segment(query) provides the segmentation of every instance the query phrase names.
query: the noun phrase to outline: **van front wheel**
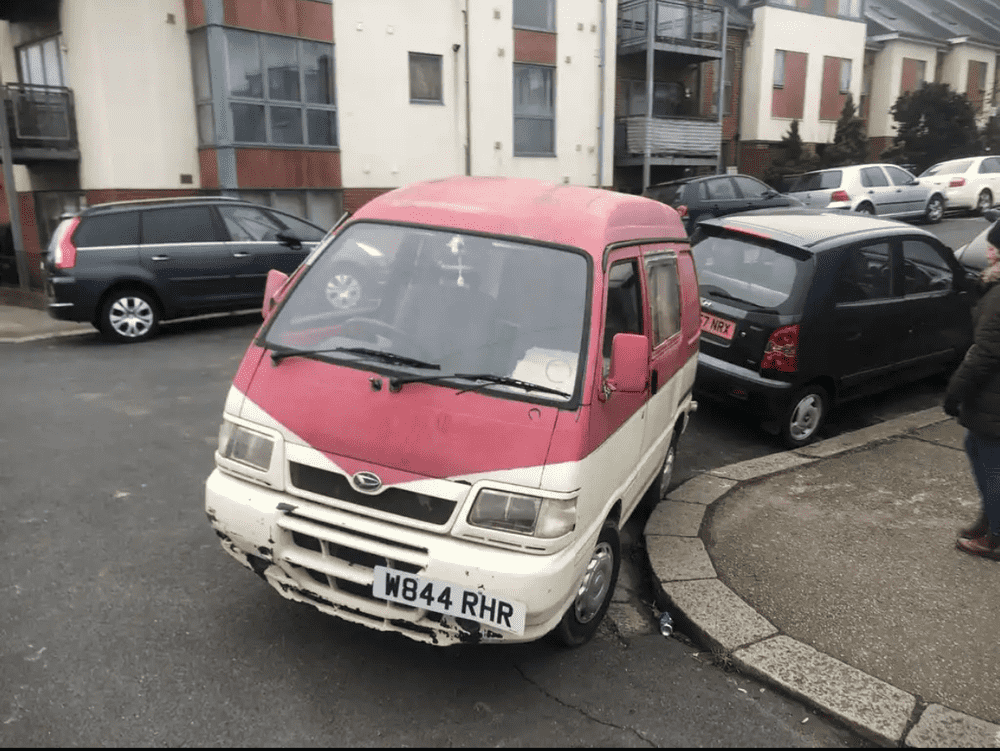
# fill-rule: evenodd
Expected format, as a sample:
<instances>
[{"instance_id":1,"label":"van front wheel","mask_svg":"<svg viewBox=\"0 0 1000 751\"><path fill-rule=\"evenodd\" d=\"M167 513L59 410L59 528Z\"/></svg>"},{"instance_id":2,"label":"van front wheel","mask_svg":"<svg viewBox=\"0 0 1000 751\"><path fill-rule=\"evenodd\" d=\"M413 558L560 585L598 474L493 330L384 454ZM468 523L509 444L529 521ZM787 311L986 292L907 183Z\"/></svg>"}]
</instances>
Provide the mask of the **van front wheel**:
<instances>
[{"instance_id":1,"label":"van front wheel","mask_svg":"<svg viewBox=\"0 0 1000 751\"><path fill-rule=\"evenodd\" d=\"M566 647L577 647L589 641L596 632L610 604L620 567L620 537L617 524L609 518L604 524L573 601L555 630L555 634Z\"/></svg>"}]
</instances>

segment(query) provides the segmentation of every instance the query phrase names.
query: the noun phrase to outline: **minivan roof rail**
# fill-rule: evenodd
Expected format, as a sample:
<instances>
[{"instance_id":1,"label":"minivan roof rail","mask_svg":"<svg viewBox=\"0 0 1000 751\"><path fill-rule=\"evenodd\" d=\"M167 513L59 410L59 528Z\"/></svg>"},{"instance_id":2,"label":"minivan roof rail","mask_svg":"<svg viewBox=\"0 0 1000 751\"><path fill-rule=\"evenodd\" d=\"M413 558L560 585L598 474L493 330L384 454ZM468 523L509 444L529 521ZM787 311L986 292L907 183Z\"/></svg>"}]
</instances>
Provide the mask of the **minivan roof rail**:
<instances>
[{"instance_id":1,"label":"minivan roof rail","mask_svg":"<svg viewBox=\"0 0 1000 751\"><path fill-rule=\"evenodd\" d=\"M113 206L143 204L183 202L189 201L220 200L242 201L244 200L234 196L214 195L202 195L198 196L188 196L164 197L103 202L95 204L91 204L88 208L97 208L105 206Z\"/></svg>"}]
</instances>

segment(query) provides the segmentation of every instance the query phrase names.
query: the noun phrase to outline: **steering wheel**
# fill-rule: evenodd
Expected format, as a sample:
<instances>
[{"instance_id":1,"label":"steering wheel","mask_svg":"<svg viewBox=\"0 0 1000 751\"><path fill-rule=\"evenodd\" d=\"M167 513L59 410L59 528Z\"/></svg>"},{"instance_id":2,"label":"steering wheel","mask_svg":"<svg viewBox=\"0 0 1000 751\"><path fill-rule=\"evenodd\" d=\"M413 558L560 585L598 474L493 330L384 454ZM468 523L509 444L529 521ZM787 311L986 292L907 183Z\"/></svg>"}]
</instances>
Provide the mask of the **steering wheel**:
<instances>
[{"instance_id":1,"label":"steering wheel","mask_svg":"<svg viewBox=\"0 0 1000 751\"><path fill-rule=\"evenodd\" d=\"M343 322L342 330L353 336L352 327L360 327L362 332L367 331L376 335L380 333L392 335L393 339L405 344L410 349L421 359L430 360L430 353L422 346L412 341L412 336L407 332L382 320L357 316Z\"/></svg>"}]
</instances>

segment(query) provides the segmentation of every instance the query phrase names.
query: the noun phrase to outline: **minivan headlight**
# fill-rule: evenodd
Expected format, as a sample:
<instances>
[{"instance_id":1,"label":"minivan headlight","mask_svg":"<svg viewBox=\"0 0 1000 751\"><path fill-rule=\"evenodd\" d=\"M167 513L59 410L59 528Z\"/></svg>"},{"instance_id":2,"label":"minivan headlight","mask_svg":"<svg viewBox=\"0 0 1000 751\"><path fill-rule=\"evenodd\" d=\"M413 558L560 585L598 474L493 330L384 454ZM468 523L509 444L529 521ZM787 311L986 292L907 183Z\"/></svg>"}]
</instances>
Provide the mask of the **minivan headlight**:
<instances>
[{"instance_id":1,"label":"minivan headlight","mask_svg":"<svg viewBox=\"0 0 1000 751\"><path fill-rule=\"evenodd\" d=\"M548 539L560 537L575 529L576 513L576 498L566 499L542 498L492 489L484 489L478 494L468 515L468 524L478 527Z\"/></svg>"},{"instance_id":2,"label":"minivan headlight","mask_svg":"<svg viewBox=\"0 0 1000 751\"><path fill-rule=\"evenodd\" d=\"M274 445L274 440L263 434L248 429L225 419L220 427L218 448L219 454L224 458L243 463L258 469L263 472L267 472L270 466Z\"/></svg>"}]
</instances>

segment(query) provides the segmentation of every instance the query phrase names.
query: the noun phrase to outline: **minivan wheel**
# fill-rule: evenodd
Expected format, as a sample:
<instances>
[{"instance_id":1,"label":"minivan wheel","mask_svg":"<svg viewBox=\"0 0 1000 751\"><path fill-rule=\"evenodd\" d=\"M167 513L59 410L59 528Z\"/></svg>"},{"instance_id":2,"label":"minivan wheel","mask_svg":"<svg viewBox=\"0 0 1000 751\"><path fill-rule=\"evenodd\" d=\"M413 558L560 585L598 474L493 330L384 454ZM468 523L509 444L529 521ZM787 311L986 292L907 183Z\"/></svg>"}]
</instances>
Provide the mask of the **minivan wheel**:
<instances>
[{"instance_id":1,"label":"minivan wheel","mask_svg":"<svg viewBox=\"0 0 1000 751\"><path fill-rule=\"evenodd\" d=\"M577 647L589 641L595 634L610 604L618 576L620 564L620 535L615 521L609 518L604 523L575 597L554 632L564 646Z\"/></svg>"},{"instance_id":2,"label":"minivan wheel","mask_svg":"<svg viewBox=\"0 0 1000 751\"><path fill-rule=\"evenodd\" d=\"M993 207L993 197L991 193L988 189L984 189L978 196L977 201L976 213L981 216L989 209Z\"/></svg>"},{"instance_id":3,"label":"minivan wheel","mask_svg":"<svg viewBox=\"0 0 1000 751\"><path fill-rule=\"evenodd\" d=\"M829 397L825 389L817 385L811 385L798 392L792 400L791 405L785 414L781 424L781 437L786 446L790 448L797 448L805 445L814 440L826 417L829 403Z\"/></svg>"},{"instance_id":4,"label":"minivan wheel","mask_svg":"<svg viewBox=\"0 0 1000 751\"><path fill-rule=\"evenodd\" d=\"M120 342L137 342L146 340L155 334L160 322L160 315L156 301L148 293L134 289L125 289L114 293L106 300L102 309L99 327L103 335L110 340Z\"/></svg>"},{"instance_id":5,"label":"minivan wheel","mask_svg":"<svg viewBox=\"0 0 1000 751\"><path fill-rule=\"evenodd\" d=\"M944 201L941 196L935 195L928 202L925 212L925 219L927 223L936 224L942 220L944 213Z\"/></svg>"}]
</instances>

